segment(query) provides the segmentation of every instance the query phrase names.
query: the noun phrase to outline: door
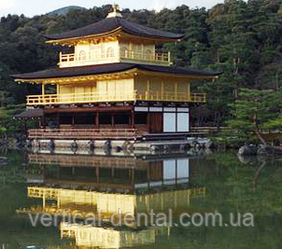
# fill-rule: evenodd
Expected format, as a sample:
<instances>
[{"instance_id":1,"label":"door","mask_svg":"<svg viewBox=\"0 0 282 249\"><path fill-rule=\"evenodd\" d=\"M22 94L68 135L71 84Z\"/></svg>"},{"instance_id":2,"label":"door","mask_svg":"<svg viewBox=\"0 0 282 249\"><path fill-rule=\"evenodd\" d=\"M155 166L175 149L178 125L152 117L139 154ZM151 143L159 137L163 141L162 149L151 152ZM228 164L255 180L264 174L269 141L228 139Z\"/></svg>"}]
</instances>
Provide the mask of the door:
<instances>
[{"instance_id":1,"label":"door","mask_svg":"<svg viewBox=\"0 0 282 249\"><path fill-rule=\"evenodd\" d=\"M162 133L163 131L163 113L149 113L149 132L152 133Z\"/></svg>"}]
</instances>

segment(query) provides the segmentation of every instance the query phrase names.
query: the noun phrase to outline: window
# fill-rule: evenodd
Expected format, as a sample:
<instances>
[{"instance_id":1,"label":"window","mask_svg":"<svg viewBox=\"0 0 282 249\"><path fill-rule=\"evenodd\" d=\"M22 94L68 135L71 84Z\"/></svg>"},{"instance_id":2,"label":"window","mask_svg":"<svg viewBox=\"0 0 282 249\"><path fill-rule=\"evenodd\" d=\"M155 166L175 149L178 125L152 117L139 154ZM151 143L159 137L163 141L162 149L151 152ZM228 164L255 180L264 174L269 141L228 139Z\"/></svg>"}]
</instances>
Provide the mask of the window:
<instances>
[{"instance_id":1,"label":"window","mask_svg":"<svg viewBox=\"0 0 282 249\"><path fill-rule=\"evenodd\" d=\"M153 59L152 55L152 51L149 49L146 50L146 55L145 56L146 60L152 60Z\"/></svg>"},{"instance_id":2,"label":"window","mask_svg":"<svg viewBox=\"0 0 282 249\"><path fill-rule=\"evenodd\" d=\"M72 124L72 114L66 113L61 113L60 116L60 124Z\"/></svg>"},{"instance_id":3,"label":"window","mask_svg":"<svg viewBox=\"0 0 282 249\"><path fill-rule=\"evenodd\" d=\"M114 123L117 124L129 124L129 115L125 114L118 114L120 115L115 115L114 118Z\"/></svg>"},{"instance_id":4,"label":"window","mask_svg":"<svg viewBox=\"0 0 282 249\"><path fill-rule=\"evenodd\" d=\"M135 114L135 124L147 124L147 113L137 113L139 114Z\"/></svg>"},{"instance_id":5,"label":"window","mask_svg":"<svg viewBox=\"0 0 282 249\"><path fill-rule=\"evenodd\" d=\"M114 57L114 49L111 47L110 46L107 50L107 58Z\"/></svg>"},{"instance_id":6,"label":"window","mask_svg":"<svg viewBox=\"0 0 282 249\"><path fill-rule=\"evenodd\" d=\"M180 132L188 132L189 130L189 113L177 113L177 131Z\"/></svg>"},{"instance_id":7,"label":"window","mask_svg":"<svg viewBox=\"0 0 282 249\"><path fill-rule=\"evenodd\" d=\"M164 132L176 132L176 113L164 113L164 117L163 122Z\"/></svg>"},{"instance_id":8,"label":"window","mask_svg":"<svg viewBox=\"0 0 282 249\"><path fill-rule=\"evenodd\" d=\"M121 49L121 57L127 58L129 53L128 48L125 46L124 45Z\"/></svg>"},{"instance_id":9,"label":"window","mask_svg":"<svg viewBox=\"0 0 282 249\"><path fill-rule=\"evenodd\" d=\"M83 49L81 52L80 50L79 56L79 60L86 60L87 59L86 54L86 53Z\"/></svg>"},{"instance_id":10,"label":"window","mask_svg":"<svg viewBox=\"0 0 282 249\"><path fill-rule=\"evenodd\" d=\"M100 124L112 124L112 120L110 115L105 114L101 114L100 117Z\"/></svg>"},{"instance_id":11,"label":"window","mask_svg":"<svg viewBox=\"0 0 282 249\"><path fill-rule=\"evenodd\" d=\"M164 180L171 180L176 178L176 160L164 160L163 169L163 176Z\"/></svg>"},{"instance_id":12,"label":"window","mask_svg":"<svg viewBox=\"0 0 282 249\"><path fill-rule=\"evenodd\" d=\"M177 162L177 176L178 180L180 178L188 178L189 176L189 159L178 159Z\"/></svg>"},{"instance_id":13,"label":"window","mask_svg":"<svg viewBox=\"0 0 282 249\"><path fill-rule=\"evenodd\" d=\"M75 124L82 125L87 125L94 124L95 116L94 114L90 113L80 113L76 114L75 120Z\"/></svg>"}]
</instances>

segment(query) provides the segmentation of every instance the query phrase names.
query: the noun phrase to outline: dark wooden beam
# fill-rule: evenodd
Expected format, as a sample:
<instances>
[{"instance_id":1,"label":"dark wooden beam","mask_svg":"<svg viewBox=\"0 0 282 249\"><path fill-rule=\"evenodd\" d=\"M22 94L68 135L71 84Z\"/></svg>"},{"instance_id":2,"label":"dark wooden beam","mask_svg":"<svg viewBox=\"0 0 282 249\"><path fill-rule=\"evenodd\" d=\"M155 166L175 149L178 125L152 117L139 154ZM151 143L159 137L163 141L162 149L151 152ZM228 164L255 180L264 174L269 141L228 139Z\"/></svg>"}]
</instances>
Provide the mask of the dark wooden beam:
<instances>
[{"instance_id":1,"label":"dark wooden beam","mask_svg":"<svg viewBox=\"0 0 282 249\"><path fill-rule=\"evenodd\" d=\"M134 109L134 108L133 104L132 106L115 106L97 107L87 107L69 108L56 108L44 109L44 114L57 113L70 113L95 112L99 111L102 112L116 112L129 111Z\"/></svg>"}]
</instances>

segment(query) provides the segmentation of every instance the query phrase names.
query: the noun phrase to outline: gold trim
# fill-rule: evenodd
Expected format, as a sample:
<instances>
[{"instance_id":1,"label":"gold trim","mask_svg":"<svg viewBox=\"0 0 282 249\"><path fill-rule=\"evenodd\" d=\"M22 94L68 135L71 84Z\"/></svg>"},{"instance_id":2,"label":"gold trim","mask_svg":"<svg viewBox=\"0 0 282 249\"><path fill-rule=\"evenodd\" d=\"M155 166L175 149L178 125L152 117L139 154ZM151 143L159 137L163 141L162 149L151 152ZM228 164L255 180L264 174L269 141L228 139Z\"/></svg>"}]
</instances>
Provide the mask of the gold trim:
<instances>
[{"instance_id":1,"label":"gold trim","mask_svg":"<svg viewBox=\"0 0 282 249\"><path fill-rule=\"evenodd\" d=\"M101 80L101 78L106 79L114 79L118 77L121 78L133 78L137 70L138 69L134 68L121 72L112 73L108 73L93 75L76 76L68 77L60 77L56 78L40 79L15 79L16 82L34 83L39 84L44 83L42 82L49 84L53 84L68 83L66 84L73 83L78 83L79 81L94 80Z\"/></svg>"},{"instance_id":2,"label":"gold trim","mask_svg":"<svg viewBox=\"0 0 282 249\"><path fill-rule=\"evenodd\" d=\"M78 40L91 38L96 37L102 38L106 36L110 36L108 35L116 33L121 30L123 29L120 27L117 28L109 32L102 33L94 35L94 34L92 35L76 37L67 38L63 39L55 40L49 40L45 42L47 43L51 43L56 44L63 43L67 41L73 41Z\"/></svg>"},{"instance_id":3,"label":"gold trim","mask_svg":"<svg viewBox=\"0 0 282 249\"><path fill-rule=\"evenodd\" d=\"M183 38L179 39L165 38L151 38L142 36L134 35L127 33L126 32L122 27L118 27L118 28L109 32L102 33L98 34L88 35L89 36L74 37L56 40L49 40L45 42L48 44L53 44L57 45L58 44L66 44L64 45L70 44L75 45L77 40L85 39L98 38L103 38L107 37L111 35L116 35L114 36L120 37L121 35L127 38L131 38L140 39L140 38L144 40L151 41L151 43L155 44L160 43L172 42L179 41L183 40Z\"/></svg>"},{"instance_id":4,"label":"gold trim","mask_svg":"<svg viewBox=\"0 0 282 249\"><path fill-rule=\"evenodd\" d=\"M77 76L67 77L51 78L47 79L15 79L16 82L20 83L20 82L40 84L43 82L46 84L77 83L80 81L91 80L112 79L114 79L118 77L121 78L125 78L132 77L140 75L145 75L162 77L171 78L175 78L196 79L217 79L220 77L218 76L211 76L183 75L167 73L159 72L155 72L137 69L138 68L134 68L122 72L110 73L109 73L94 75Z\"/></svg>"},{"instance_id":5,"label":"gold trim","mask_svg":"<svg viewBox=\"0 0 282 249\"><path fill-rule=\"evenodd\" d=\"M165 76L167 78L177 78L194 79L216 79L219 77L217 76L205 76L189 75L185 75L169 73L161 72L157 72L142 70L138 69L138 75L145 75L154 76L163 77Z\"/></svg>"}]
</instances>

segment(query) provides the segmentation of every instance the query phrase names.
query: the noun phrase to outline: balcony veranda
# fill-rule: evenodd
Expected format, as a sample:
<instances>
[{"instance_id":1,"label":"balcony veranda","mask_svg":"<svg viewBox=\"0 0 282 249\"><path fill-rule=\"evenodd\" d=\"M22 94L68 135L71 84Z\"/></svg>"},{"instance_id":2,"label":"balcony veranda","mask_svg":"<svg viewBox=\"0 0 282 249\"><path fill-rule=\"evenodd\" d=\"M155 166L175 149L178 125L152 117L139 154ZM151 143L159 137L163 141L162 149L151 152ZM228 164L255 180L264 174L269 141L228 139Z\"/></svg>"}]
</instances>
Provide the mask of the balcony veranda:
<instances>
[{"instance_id":1,"label":"balcony veranda","mask_svg":"<svg viewBox=\"0 0 282 249\"><path fill-rule=\"evenodd\" d=\"M113 49L110 53L92 52L88 54L84 54L83 56L73 53L74 54L66 54L60 53L59 64L61 68L67 67L71 67L91 65L111 63L124 62L130 63L149 64L164 66L168 66L172 64L171 63L170 53L147 53L139 51L126 50L118 49Z\"/></svg>"},{"instance_id":2,"label":"balcony veranda","mask_svg":"<svg viewBox=\"0 0 282 249\"><path fill-rule=\"evenodd\" d=\"M97 129L93 128L83 129L66 129L68 128L54 129L46 128L44 129L32 129L28 130L28 135L29 139L73 139L78 140L101 139L134 139L137 135L137 130L132 128L123 128L115 129L105 128Z\"/></svg>"},{"instance_id":3,"label":"balcony veranda","mask_svg":"<svg viewBox=\"0 0 282 249\"><path fill-rule=\"evenodd\" d=\"M27 105L30 106L56 105L65 104L84 104L93 103L116 102L123 102L146 101L183 102L187 102L202 103L206 102L206 94L202 93L192 93L192 94L169 92L151 92L147 91L143 93L139 93L136 91L128 91L130 92L118 93L115 94L107 92L89 92L85 93L57 94L53 94L31 95L27 96Z\"/></svg>"}]
</instances>

